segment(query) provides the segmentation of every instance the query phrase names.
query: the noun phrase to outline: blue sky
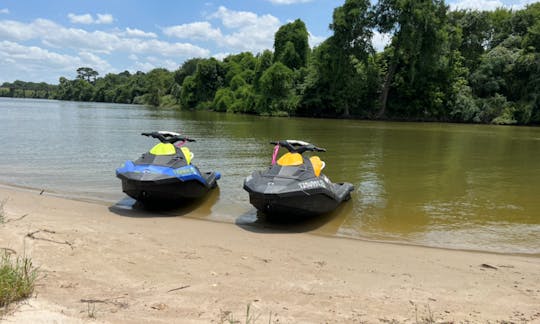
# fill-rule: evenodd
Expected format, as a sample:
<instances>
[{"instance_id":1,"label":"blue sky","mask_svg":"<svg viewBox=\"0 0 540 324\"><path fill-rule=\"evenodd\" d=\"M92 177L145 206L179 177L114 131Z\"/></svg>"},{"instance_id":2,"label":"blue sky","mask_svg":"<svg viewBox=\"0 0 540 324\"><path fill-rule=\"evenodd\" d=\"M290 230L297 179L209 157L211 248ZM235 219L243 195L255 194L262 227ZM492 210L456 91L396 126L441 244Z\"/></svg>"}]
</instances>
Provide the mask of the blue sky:
<instances>
[{"instance_id":1,"label":"blue sky","mask_svg":"<svg viewBox=\"0 0 540 324\"><path fill-rule=\"evenodd\" d=\"M99 0L0 0L0 82L19 80L39 82L57 83L60 76L74 78L77 67L90 66L103 75L110 73L148 71L156 67L163 67L174 71L187 59L194 57L211 57L222 58L228 54L249 51L256 53L266 49L272 49L274 32L282 25L299 18L306 23L310 36L310 43L313 47L330 35L329 25L334 8L343 4L345 0L247 0L183 1L163 0L157 1ZM452 7L491 10L503 6L516 9L540 0L451 0L447 3ZM382 48L389 37L376 34L373 41L376 48Z\"/></svg>"}]
</instances>

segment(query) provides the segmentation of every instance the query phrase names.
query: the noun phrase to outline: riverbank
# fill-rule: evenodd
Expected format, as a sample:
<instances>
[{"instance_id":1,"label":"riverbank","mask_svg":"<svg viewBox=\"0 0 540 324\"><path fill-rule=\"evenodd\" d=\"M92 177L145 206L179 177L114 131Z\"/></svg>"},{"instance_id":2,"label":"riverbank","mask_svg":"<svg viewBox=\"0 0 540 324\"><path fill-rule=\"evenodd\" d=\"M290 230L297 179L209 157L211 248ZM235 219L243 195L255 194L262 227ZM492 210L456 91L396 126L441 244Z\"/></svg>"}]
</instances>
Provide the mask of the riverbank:
<instances>
[{"instance_id":1,"label":"riverbank","mask_svg":"<svg viewBox=\"0 0 540 324\"><path fill-rule=\"evenodd\" d=\"M363 322L374 323L395 320L399 322L419 322L423 320L484 322L489 321L540 322L540 258L536 257L456 251L324 237L305 233L277 233L229 224L204 221L183 217L152 217L152 213L116 210L106 205L65 199L26 190L0 188L0 200L8 199L4 205L5 223L0 226L0 247L30 256L41 272L33 297L17 306L5 319L6 323L93 322L118 323L163 322L226 322L232 318L245 321L246 305L250 304L250 314L262 323L272 322L287 323Z\"/></svg>"}]
</instances>

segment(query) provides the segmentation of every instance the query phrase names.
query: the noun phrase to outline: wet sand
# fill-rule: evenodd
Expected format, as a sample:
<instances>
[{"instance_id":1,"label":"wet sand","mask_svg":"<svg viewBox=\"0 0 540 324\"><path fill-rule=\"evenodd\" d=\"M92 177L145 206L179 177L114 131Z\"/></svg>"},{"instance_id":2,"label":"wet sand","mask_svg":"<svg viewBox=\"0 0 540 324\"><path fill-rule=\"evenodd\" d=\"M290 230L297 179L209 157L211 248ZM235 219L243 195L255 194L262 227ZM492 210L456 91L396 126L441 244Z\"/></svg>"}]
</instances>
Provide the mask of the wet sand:
<instances>
[{"instance_id":1,"label":"wet sand","mask_svg":"<svg viewBox=\"0 0 540 324\"><path fill-rule=\"evenodd\" d=\"M196 209L188 216L166 217L147 212L116 209L104 204L71 200L13 188L0 188L0 200L8 199L4 205L5 223L0 226L0 248L15 251L17 255L28 255L41 270L33 297L14 307L4 319L5 323L142 323L228 323L233 319L246 323L246 305L250 305L250 315L260 323L369 323L396 322L410 323L438 321L457 322L540 322L540 257L449 250L328 237L304 233L288 233L232 224L198 220Z\"/></svg>"}]
</instances>

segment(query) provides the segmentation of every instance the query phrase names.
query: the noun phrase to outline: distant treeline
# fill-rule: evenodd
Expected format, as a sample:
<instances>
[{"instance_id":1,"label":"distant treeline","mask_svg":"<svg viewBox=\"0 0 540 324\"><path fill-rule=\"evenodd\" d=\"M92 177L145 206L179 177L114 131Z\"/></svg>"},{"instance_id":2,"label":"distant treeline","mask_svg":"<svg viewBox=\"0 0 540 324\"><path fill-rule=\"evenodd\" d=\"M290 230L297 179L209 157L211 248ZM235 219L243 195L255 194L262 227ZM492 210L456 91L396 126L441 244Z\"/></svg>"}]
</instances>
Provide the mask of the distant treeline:
<instances>
[{"instance_id":1,"label":"distant treeline","mask_svg":"<svg viewBox=\"0 0 540 324\"><path fill-rule=\"evenodd\" d=\"M275 34L274 51L267 50L255 55L248 52L228 56L221 61L213 58L195 58L188 60L174 72L159 68L146 73L125 72L98 77L98 72L86 67L78 68L76 80L60 78L58 86L22 82L2 85L0 96L30 96L71 100L125 103L141 103L162 107L169 106L184 109L204 109L265 115L291 115L406 120L464 122L506 124L540 124L540 3L531 4L522 10L499 9L492 11L450 10L443 0L381 0L372 6L369 0L346 0L344 4L334 10L330 37L312 50L308 44L308 31L301 19L284 25ZM383 52L376 52L371 44L374 31L389 35L391 42ZM28 88L10 86L17 83Z\"/></svg>"},{"instance_id":2,"label":"distant treeline","mask_svg":"<svg viewBox=\"0 0 540 324\"><path fill-rule=\"evenodd\" d=\"M48 84L44 82L38 83L30 82L26 82L17 80L13 83L5 82L0 86L0 97L32 98L54 99L57 87L57 86Z\"/></svg>"}]
</instances>

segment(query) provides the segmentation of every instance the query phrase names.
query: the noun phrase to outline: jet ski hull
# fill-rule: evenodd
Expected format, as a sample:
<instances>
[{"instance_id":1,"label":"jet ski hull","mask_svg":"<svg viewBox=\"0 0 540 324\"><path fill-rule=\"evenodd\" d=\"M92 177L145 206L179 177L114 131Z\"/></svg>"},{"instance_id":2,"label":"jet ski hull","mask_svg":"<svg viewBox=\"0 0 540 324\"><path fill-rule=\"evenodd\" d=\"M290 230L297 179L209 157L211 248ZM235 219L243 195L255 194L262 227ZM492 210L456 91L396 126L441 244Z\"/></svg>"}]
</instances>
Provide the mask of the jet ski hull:
<instances>
[{"instance_id":1,"label":"jet ski hull","mask_svg":"<svg viewBox=\"0 0 540 324\"><path fill-rule=\"evenodd\" d=\"M252 177L247 179L244 184L244 188L249 194L250 203L260 211L268 215L283 216L291 215L306 216L313 216L327 213L332 211L337 208L339 204L350 199L350 193L354 190L354 186L349 183L331 183L324 175L320 178L313 180L304 181L301 185L289 179L271 179L266 178L259 173L255 173ZM307 184L313 184L317 187L307 188Z\"/></svg>"},{"instance_id":2,"label":"jet ski hull","mask_svg":"<svg viewBox=\"0 0 540 324\"><path fill-rule=\"evenodd\" d=\"M314 216L330 212L337 208L342 201L339 201L331 198L327 195L322 193L311 195L300 193L296 195L292 195L285 197L281 197L278 195L255 193L250 193L249 198L252 205L260 211L268 215L283 215ZM343 200L344 201L350 199L350 195Z\"/></svg>"},{"instance_id":3,"label":"jet ski hull","mask_svg":"<svg viewBox=\"0 0 540 324\"><path fill-rule=\"evenodd\" d=\"M213 186L206 186L196 181L190 181L184 182L174 178L156 181L143 181L135 179L132 177L126 176L122 178L122 190L129 196L139 201L158 201L162 200L167 201L175 201L185 199L196 199L205 195L211 188L215 187L215 180Z\"/></svg>"},{"instance_id":4,"label":"jet ski hull","mask_svg":"<svg viewBox=\"0 0 540 324\"><path fill-rule=\"evenodd\" d=\"M208 191L217 186L217 181L220 177L219 173L212 172L200 173L196 167L191 166L175 169L146 165L147 166L134 165L131 161L127 161L124 167L117 170L117 176L122 182L122 190L129 196L141 202L177 201L200 198L204 196Z\"/></svg>"}]
</instances>

